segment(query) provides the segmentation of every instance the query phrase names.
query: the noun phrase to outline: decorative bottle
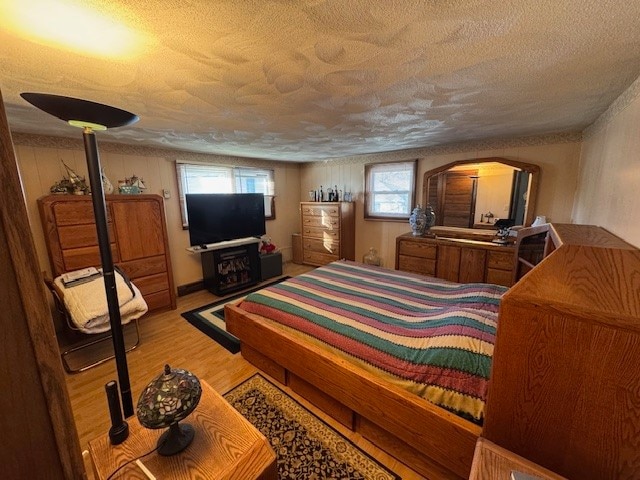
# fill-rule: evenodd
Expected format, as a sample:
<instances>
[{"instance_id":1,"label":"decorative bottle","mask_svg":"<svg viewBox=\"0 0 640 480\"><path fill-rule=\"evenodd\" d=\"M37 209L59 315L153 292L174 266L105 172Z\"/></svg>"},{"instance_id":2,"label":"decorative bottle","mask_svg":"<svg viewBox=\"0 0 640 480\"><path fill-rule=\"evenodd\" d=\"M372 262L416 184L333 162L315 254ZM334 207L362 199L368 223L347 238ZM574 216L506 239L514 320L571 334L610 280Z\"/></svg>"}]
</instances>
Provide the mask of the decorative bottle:
<instances>
[{"instance_id":1,"label":"decorative bottle","mask_svg":"<svg viewBox=\"0 0 640 480\"><path fill-rule=\"evenodd\" d=\"M364 255L363 259L363 263L366 264L370 265L379 266L381 265L381 261L379 256L378 255L376 250L372 247L371 246L368 253Z\"/></svg>"}]
</instances>

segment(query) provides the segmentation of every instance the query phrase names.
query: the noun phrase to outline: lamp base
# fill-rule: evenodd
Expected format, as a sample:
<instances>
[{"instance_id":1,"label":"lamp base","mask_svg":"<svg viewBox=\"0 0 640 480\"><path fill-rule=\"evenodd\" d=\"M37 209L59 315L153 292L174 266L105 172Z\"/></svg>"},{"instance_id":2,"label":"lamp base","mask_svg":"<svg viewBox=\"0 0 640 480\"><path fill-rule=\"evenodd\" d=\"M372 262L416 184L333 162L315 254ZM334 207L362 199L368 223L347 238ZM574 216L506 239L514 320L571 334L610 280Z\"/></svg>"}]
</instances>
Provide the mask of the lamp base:
<instances>
[{"instance_id":1,"label":"lamp base","mask_svg":"<svg viewBox=\"0 0 640 480\"><path fill-rule=\"evenodd\" d=\"M161 435L157 443L158 449L158 454L164 456L170 456L179 453L188 447L194 438L195 432L194 428L188 424L180 425L176 422L170 426L168 430Z\"/></svg>"},{"instance_id":2,"label":"lamp base","mask_svg":"<svg viewBox=\"0 0 640 480\"><path fill-rule=\"evenodd\" d=\"M123 442L127 439L129 434L129 430L128 425L126 421L122 421L121 425L112 426L109 431L109 438L112 445L117 445ZM120 408L118 404L118 409Z\"/></svg>"}]
</instances>

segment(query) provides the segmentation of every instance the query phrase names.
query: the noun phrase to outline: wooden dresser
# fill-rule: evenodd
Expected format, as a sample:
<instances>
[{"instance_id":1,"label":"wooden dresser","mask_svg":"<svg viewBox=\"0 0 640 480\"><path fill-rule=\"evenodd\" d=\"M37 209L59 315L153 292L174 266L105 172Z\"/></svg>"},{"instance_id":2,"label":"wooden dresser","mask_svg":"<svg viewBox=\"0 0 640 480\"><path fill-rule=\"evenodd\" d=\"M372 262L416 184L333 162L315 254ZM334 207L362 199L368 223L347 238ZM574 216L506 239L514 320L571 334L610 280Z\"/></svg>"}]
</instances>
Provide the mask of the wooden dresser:
<instances>
[{"instance_id":1,"label":"wooden dresser","mask_svg":"<svg viewBox=\"0 0 640 480\"><path fill-rule=\"evenodd\" d=\"M515 249L512 245L502 246L483 240L474 240L462 238L416 237L409 232L396 238L396 269L404 271L433 276L451 281L463 283L483 282L507 286L511 286L513 282L513 270L515 254Z\"/></svg>"},{"instance_id":2,"label":"wooden dresser","mask_svg":"<svg viewBox=\"0 0 640 480\"><path fill-rule=\"evenodd\" d=\"M353 202L301 202L301 212L302 252L304 264L319 266L341 259L355 260L355 208Z\"/></svg>"},{"instance_id":3,"label":"wooden dresser","mask_svg":"<svg viewBox=\"0 0 640 480\"><path fill-rule=\"evenodd\" d=\"M131 279L140 290L151 311L176 308L175 292L168 243L163 199L158 195L106 195L107 216L113 260ZM101 263L94 218L91 196L59 195L49 195L37 199L53 276L91 266L100 267Z\"/></svg>"},{"instance_id":4,"label":"wooden dresser","mask_svg":"<svg viewBox=\"0 0 640 480\"><path fill-rule=\"evenodd\" d=\"M640 250L597 226L550 224L546 256L514 285L502 298L487 402L483 436L495 444L568 478L583 479L623 479L640 478L640 320Z\"/></svg>"}]
</instances>

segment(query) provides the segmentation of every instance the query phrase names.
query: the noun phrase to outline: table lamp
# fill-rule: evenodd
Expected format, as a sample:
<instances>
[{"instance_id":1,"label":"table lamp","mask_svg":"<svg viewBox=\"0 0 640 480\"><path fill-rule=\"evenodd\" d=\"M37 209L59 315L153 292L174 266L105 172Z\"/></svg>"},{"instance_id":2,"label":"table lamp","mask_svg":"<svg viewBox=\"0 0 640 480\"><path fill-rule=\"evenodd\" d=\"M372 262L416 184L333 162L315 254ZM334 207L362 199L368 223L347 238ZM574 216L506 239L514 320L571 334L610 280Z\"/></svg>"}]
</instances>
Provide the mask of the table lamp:
<instances>
[{"instance_id":1,"label":"table lamp","mask_svg":"<svg viewBox=\"0 0 640 480\"><path fill-rule=\"evenodd\" d=\"M195 434L194 428L187 424L179 424L179 422L191 414L198 404L202 393L200 382L191 372L181 369L172 369L169 365L165 365L164 372L149 383L140 396L137 406L137 416L142 426L150 429L169 428L160 437L157 443L159 455L170 456L180 452L189 446L193 439Z\"/></svg>"}]
</instances>

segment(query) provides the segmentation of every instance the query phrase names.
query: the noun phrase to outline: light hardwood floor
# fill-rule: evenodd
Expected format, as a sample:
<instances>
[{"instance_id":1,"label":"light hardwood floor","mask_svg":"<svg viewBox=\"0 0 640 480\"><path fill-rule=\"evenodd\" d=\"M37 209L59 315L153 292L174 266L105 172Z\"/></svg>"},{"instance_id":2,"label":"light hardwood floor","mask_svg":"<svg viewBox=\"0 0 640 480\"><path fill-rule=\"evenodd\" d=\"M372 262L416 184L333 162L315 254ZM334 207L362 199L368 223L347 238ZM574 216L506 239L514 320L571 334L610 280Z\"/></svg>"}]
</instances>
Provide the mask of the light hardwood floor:
<instances>
[{"instance_id":1,"label":"light hardwood floor","mask_svg":"<svg viewBox=\"0 0 640 480\"><path fill-rule=\"evenodd\" d=\"M178 298L177 310L150 315L140 321L141 345L127 354L134 407L141 392L150 381L161 373L165 364L188 370L211 385L218 392L223 394L259 370L242 358L241 354L232 354L184 320L180 314L220 299L207 291L203 290ZM83 372L66 376L68 388L81 447L85 451L90 440L107 432L110 426L110 420L104 386L109 380L118 380L114 361L110 361ZM349 431L287 388L282 387L295 398L375 458L406 480L419 479L423 477L375 447L358 434ZM285 264L284 274L294 276L311 269L302 265ZM85 458L89 478L93 478L89 461Z\"/></svg>"}]
</instances>

